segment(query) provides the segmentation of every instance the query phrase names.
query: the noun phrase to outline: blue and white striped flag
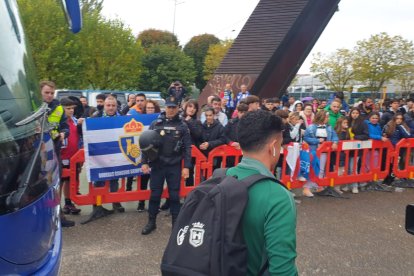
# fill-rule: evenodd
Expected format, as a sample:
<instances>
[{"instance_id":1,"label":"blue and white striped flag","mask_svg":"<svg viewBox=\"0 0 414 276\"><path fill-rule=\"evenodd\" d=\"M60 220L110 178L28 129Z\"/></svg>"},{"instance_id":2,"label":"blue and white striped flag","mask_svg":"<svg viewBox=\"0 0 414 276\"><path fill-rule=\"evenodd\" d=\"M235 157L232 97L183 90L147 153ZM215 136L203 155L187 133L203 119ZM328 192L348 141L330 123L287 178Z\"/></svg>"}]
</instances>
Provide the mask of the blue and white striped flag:
<instances>
[{"instance_id":1,"label":"blue and white striped flag","mask_svg":"<svg viewBox=\"0 0 414 276\"><path fill-rule=\"evenodd\" d=\"M57 157L55 151L54 143L49 133L44 133L43 140L40 146L41 148L40 152L41 164L41 169L40 173L49 181L59 180L59 165ZM39 145L40 140L36 140L33 145L36 149Z\"/></svg>"},{"instance_id":2,"label":"blue and white striped flag","mask_svg":"<svg viewBox=\"0 0 414 276\"><path fill-rule=\"evenodd\" d=\"M157 118L159 114L148 114L140 115L128 116L92 118L87 118L83 126L83 132L85 155L85 162L88 181L100 181L133 176L141 174L141 152L138 141L140 135L144 130L148 129L149 125Z\"/></svg>"}]
</instances>

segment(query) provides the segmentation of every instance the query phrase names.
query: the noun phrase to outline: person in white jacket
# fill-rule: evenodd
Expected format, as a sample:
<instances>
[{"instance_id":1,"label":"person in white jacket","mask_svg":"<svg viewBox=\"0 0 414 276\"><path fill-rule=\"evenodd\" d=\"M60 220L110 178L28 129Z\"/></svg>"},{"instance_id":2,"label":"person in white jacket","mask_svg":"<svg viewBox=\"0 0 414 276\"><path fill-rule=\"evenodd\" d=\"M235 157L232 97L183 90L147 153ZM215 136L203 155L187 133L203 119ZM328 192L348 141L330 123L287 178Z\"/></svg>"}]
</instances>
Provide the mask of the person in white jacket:
<instances>
[{"instance_id":1,"label":"person in white jacket","mask_svg":"<svg viewBox=\"0 0 414 276\"><path fill-rule=\"evenodd\" d=\"M301 142L306 128L304 124L304 120L300 117L299 112L292 112L289 114L288 123L288 128L289 130L290 136L293 142Z\"/></svg>"}]
</instances>

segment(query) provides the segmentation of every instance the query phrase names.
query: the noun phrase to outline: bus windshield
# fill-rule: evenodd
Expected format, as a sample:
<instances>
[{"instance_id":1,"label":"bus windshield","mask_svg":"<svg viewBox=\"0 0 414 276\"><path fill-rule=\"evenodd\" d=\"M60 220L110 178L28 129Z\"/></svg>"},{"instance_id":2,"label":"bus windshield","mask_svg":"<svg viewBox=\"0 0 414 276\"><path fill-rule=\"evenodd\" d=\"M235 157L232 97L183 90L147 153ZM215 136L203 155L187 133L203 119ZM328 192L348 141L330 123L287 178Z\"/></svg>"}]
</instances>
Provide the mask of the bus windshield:
<instances>
[{"instance_id":1,"label":"bus windshield","mask_svg":"<svg viewBox=\"0 0 414 276\"><path fill-rule=\"evenodd\" d=\"M1 38L0 49L0 58L1 62L0 71L0 173L0 215L20 209L44 194L52 183L58 178L53 175L58 172L56 165L48 167L55 158L53 150L53 143L47 135L41 135L41 118L20 126L15 124L31 115L40 106L41 102L39 90L30 53L28 52L23 30L17 11L16 1L1 1L0 6L0 14L5 15L0 18L0 34Z\"/></svg>"}]
</instances>

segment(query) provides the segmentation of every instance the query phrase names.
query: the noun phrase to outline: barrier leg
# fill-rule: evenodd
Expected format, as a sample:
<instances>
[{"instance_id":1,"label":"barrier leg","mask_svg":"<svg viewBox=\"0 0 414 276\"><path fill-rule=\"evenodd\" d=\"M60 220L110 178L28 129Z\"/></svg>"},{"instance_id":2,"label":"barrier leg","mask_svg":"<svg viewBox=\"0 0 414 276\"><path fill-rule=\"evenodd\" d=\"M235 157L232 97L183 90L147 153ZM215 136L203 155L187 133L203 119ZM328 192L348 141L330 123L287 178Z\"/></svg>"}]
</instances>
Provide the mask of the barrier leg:
<instances>
[{"instance_id":1,"label":"barrier leg","mask_svg":"<svg viewBox=\"0 0 414 276\"><path fill-rule=\"evenodd\" d=\"M319 192L315 192L314 194L320 196L329 196L337 198L348 199L350 198L345 196L344 196L336 191L333 187L329 186L323 190Z\"/></svg>"},{"instance_id":2,"label":"barrier leg","mask_svg":"<svg viewBox=\"0 0 414 276\"><path fill-rule=\"evenodd\" d=\"M388 192L392 192L393 190L393 188L387 185L378 183L377 180L377 176L378 175L374 174L374 181L368 182L369 183L365 186L365 190L368 191L375 191Z\"/></svg>"},{"instance_id":3,"label":"barrier leg","mask_svg":"<svg viewBox=\"0 0 414 276\"><path fill-rule=\"evenodd\" d=\"M329 196L337 198L346 198L333 188L334 186L334 179L330 177L330 186L326 187L323 191L318 192L313 193L319 196ZM328 159L328 154L326 153L322 153L320 157L320 168L319 177L321 178L325 176L325 170L332 171L330 168L330 163L331 165L332 161Z\"/></svg>"},{"instance_id":4,"label":"barrier leg","mask_svg":"<svg viewBox=\"0 0 414 276\"><path fill-rule=\"evenodd\" d=\"M86 224L90 222L109 215L114 213L114 210L109 210L103 207L102 205L101 196L98 195L96 199L96 205L93 206L93 208L92 212L88 218L84 221L81 222L81 224Z\"/></svg>"},{"instance_id":5,"label":"barrier leg","mask_svg":"<svg viewBox=\"0 0 414 276\"><path fill-rule=\"evenodd\" d=\"M400 188L414 188L414 181L411 179L401 179L393 182L393 186Z\"/></svg>"}]
</instances>

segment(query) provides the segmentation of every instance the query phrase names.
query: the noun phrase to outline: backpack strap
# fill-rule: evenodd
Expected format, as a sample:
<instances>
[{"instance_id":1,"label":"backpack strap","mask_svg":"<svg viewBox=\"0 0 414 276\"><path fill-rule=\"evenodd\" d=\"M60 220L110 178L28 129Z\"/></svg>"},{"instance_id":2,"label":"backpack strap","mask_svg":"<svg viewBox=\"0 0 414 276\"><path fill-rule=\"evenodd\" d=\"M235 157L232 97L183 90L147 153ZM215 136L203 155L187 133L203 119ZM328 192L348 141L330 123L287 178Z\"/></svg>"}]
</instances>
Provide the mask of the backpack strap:
<instances>
[{"instance_id":1,"label":"backpack strap","mask_svg":"<svg viewBox=\"0 0 414 276\"><path fill-rule=\"evenodd\" d=\"M219 169L215 169L213 173L212 178L225 177L227 172L227 168L217 168Z\"/></svg>"},{"instance_id":2,"label":"backpack strap","mask_svg":"<svg viewBox=\"0 0 414 276\"><path fill-rule=\"evenodd\" d=\"M241 180L246 186L248 188L253 185L257 182L263 180L270 180L279 184L284 187L284 185L276 179L272 177L267 176L260 174L254 174Z\"/></svg>"}]
</instances>

